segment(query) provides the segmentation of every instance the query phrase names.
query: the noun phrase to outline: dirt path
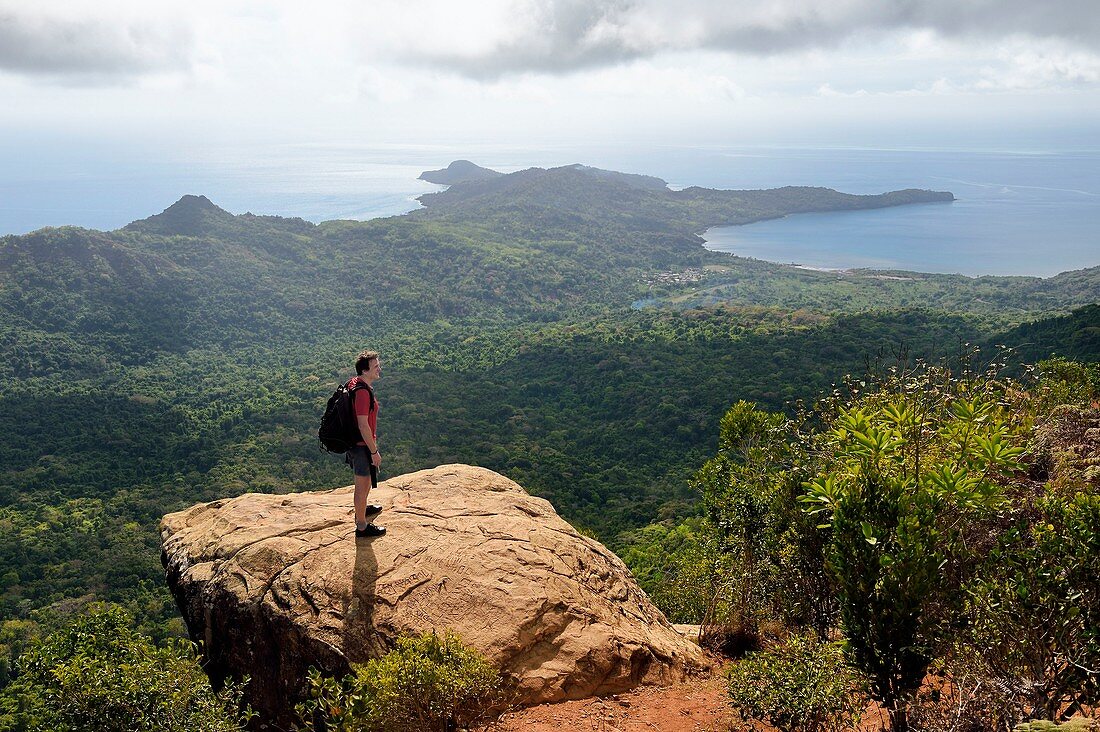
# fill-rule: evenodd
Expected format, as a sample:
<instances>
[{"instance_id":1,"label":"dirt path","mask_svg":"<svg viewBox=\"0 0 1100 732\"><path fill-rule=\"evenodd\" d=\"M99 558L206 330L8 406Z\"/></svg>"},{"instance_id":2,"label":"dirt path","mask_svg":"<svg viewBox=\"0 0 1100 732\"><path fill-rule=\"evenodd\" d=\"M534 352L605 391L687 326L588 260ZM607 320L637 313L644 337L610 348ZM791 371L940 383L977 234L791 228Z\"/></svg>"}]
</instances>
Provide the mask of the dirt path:
<instances>
[{"instance_id":1,"label":"dirt path","mask_svg":"<svg viewBox=\"0 0 1100 732\"><path fill-rule=\"evenodd\" d=\"M533 707L509 714L491 728L492 732L671 732L726 732L733 718L729 708L723 680L717 677L705 680L685 683L669 687L644 687L613 696L570 701Z\"/></svg>"},{"instance_id":2,"label":"dirt path","mask_svg":"<svg viewBox=\"0 0 1100 732\"><path fill-rule=\"evenodd\" d=\"M762 722L738 723L738 716L729 708L724 679L720 673L711 678L687 682L668 687L642 687L617 695L536 706L508 714L482 732L726 732L750 729L760 732L776 732L774 728ZM858 727L859 732L880 732L886 727L887 717L873 704L865 711Z\"/></svg>"}]
</instances>

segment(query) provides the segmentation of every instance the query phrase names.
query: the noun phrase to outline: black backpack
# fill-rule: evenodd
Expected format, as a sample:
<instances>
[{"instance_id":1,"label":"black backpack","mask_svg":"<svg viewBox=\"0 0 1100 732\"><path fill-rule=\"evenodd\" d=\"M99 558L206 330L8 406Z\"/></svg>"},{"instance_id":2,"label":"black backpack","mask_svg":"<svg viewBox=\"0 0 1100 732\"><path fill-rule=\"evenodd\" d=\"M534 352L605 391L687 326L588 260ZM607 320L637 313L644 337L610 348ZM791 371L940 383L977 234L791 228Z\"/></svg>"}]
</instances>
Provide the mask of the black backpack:
<instances>
[{"instance_id":1,"label":"black backpack","mask_svg":"<svg viewBox=\"0 0 1100 732\"><path fill-rule=\"evenodd\" d=\"M336 453L344 453L362 440L353 404L355 392L366 389L370 400L370 408L373 412L375 398L372 390L366 383L357 382L353 389L349 389L346 382L338 387L329 399L318 430L321 450Z\"/></svg>"}]
</instances>

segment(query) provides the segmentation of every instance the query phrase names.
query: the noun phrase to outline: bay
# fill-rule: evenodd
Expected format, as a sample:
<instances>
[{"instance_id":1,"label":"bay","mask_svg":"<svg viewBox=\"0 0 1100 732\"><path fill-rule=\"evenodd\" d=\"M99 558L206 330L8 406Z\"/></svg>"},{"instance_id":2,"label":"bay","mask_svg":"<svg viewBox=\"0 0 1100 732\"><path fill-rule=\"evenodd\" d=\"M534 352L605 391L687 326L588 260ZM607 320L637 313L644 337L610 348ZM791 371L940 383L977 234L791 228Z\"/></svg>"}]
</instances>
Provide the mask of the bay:
<instances>
[{"instance_id":1,"label":"bay","mask_svg":"<svg viewBox=\"0 0 1100 732\"><path fill-rule=\"evenodd\" d=\"M837 186L850 192L868 193L903 187L953 191L957 201L947 204L930 204L883 209L797 215L735 227L713 227L703 234L707 248L764 260L827 269L864 268L978 275L1046 275L1100 265L1100 157L1094 153L956 153L894 153L882 156L852 155L845 161L847 186Z\"/></svg>"}]
</instances>

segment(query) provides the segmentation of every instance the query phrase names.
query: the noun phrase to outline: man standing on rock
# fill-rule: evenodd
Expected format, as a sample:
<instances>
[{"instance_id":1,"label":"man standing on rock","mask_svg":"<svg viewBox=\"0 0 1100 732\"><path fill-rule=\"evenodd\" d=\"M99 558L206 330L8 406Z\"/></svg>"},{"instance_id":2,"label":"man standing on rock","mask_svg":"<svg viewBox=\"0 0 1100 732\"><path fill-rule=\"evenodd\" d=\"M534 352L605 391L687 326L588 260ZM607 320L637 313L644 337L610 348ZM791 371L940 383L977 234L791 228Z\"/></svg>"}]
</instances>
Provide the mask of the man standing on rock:
<instances>
[{"instance_id":1,"label":"man standing on rock","mask_svg":"<svg viewBox=\"0 0 1100 732\"><path fill-rule=\"evenodd\" d=\"M377 439L377 417L379 405L373 394L373 384L381 375L379 353L374 351L364 351L358 355L355 365L357 375L349 380L348 384L359 429L361 440L346 453L346 463L352 466L354 475L354 492L353 499L356 530L355 537L375 537L384 535L387 530L383 527L370 521L382 511L382 506L366 503L370 492L376 485L381 460Z\"/></svg>"}]
</instances>

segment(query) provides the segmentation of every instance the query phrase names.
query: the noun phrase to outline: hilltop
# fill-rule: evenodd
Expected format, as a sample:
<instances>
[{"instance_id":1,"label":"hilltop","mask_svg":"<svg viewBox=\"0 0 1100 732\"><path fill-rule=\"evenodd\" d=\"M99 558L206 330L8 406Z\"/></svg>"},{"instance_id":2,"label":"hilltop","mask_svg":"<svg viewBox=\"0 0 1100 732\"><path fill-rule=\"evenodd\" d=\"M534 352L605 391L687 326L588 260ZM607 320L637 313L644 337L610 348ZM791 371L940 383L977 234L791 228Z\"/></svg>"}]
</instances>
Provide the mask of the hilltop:
<instances>
[{"instance_id":1,"label":"hilltop","mask_svg":"<svg viewBox=\"0 0 1100 732\"><path fill-rule=\"evenodd\" d=\"M161 213L127 225L123 230L163 235L174 235L197 236L233 222L233 215L216 205L203 195L185 195Z\"/></svg>"},{"instance_id":2,"label":"hilltop","mask_svg":"<svg viewBox=\"0 0 1100 732\"><path fill-rule=\"evenodd\" d=\"M159 214L127 224L119 231L162 236L188 236L193 237L246 235L248 225L264 227L270 225L282 230L296 231L307 234L314 228L313 224L297 217L291 218L275 216L256 216L250 213L236 216L218 206L203 195L185 195Z\"/></svg>"},{"instance_id":3,"label":"hilltop","mask_svg":"<svg viewBox=\"0 0 1100 732\"><path fill-rule=\"evenodd\" d=\"M455 160L444 169L425 171L417 179L441 185L451 185L471 181L489 179L501 176L500 172L479 166L467 160Z\"/></svg>"}]
</instances>

